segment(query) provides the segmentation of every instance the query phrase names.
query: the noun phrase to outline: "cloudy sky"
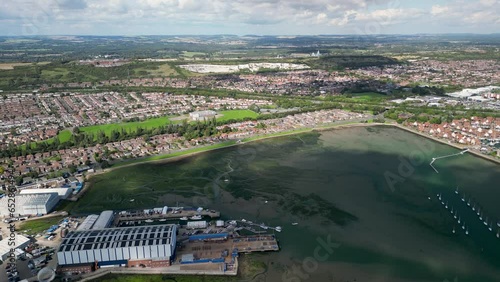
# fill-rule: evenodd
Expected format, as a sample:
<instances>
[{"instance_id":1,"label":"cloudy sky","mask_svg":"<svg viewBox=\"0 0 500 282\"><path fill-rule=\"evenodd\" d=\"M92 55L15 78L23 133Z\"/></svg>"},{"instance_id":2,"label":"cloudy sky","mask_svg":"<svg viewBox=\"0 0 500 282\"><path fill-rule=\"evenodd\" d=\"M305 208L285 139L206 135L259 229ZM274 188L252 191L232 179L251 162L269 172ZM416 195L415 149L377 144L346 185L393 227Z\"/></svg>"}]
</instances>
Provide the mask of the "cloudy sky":
<instances>
[{"instance_id":1,"label":"cloudy sky","mask_svg":"<svg viewBox=\"0 0 500 282\"><path fill-rule=\"evenodd\" d=\"M266 34L285 35L308 34L372 34L453 33L491 33L500 32L500 0L342 0L102 0L1 0L0 5L0 35L152 35L197 34Z\"/></svg>"}]
</instances>

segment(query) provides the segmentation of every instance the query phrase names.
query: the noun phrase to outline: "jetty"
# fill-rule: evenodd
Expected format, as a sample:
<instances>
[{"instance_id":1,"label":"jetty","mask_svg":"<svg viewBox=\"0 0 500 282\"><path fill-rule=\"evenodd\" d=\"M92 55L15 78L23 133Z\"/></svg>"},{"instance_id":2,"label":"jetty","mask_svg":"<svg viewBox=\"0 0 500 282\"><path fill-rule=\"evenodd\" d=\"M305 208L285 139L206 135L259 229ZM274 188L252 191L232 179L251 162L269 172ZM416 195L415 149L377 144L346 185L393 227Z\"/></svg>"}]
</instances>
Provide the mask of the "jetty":
<instances>
[{"instance_id":1,"label":"jetty","mask_svg":"<svg viewBox=\"0 0 500 282\"><path fill-rule=\"evenodd\" d=\"M431 166L436 173L440 173L439 172L433 165L436 160L447 158L451 157L458 156L462 155L469 151L469 148L466 149L458 153L442 156L432 158L432 159L429 165Z\"/></svg>"}]
</instances>

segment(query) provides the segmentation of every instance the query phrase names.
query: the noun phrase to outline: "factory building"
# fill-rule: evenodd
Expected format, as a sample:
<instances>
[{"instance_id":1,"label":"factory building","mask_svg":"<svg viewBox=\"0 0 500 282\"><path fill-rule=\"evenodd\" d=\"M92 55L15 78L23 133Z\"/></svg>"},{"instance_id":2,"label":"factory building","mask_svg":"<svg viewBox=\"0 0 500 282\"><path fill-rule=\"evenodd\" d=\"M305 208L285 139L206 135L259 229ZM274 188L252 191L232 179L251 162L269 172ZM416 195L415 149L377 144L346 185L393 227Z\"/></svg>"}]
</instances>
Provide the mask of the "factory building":
<instances>
[{"instance_id":1,"label":"factory building","mask_svg":"<svg viewBox=\"0 0 500 282\"><path fill-rule=\"evenodd\" d=\"M57 252L58 262L61 267L70 266L76 266L84 264L96 264L100 267L118 266L137 267L160 267L169 266L174 255L176 244L176 225L156 225L154 226L139 226L119 228L112 228L96 230L75 231L69 232L62 242Z\"/></svg>"},{"instance_id":2,"label":"factory building","mask_svg":"<svg viewBox=\"0 0 500 282\"><path fill-rule=\"evenodd\" d=\"M93 230L98 229L102 229L110 227L112 223L114 218L113 212L112 210L102 211L98 218L95 222L91 228Z\"/></svg>"},{"instance_id":3,"label":"factory building","mask_svg":"<svg viewBox=\"0 0 500 282\"><path fill-rule=\"evenodd\" d=\"M92 229L92 227L99 217L99 215L92 214L92 215L87 216L83 222L78 226L77 231L81 231L88 230Z\"/></svg>"},{"instance_id":4,"label":"factory building","mask_svg":"<svg viewBox=\"0 0 500 282\"><path fill-rule=\"evenodd\" d=\"M44 193L42 194L30 194L16 195L15 198L16 207L15 216L34 215L43 215L48 213L56 206L59 201L59 197L57 193ZM4 197L0 199L0 216L5 217L10 217L11 214L8 209L8 197Z\"/></svg>"},{"instance_id":5,"label":"factory building","mask_svg":"<svg viewBox=\"0 0 500 282\"><path fill-rule=\"evenodd\" d=\"M66 199L72 194L73 190L72 188L46 188L42 189L22 189L20 192L21 195L30 194L40 194L53 193L57 193L59 197L59 199Z\"/></svg>"}]
</instances>

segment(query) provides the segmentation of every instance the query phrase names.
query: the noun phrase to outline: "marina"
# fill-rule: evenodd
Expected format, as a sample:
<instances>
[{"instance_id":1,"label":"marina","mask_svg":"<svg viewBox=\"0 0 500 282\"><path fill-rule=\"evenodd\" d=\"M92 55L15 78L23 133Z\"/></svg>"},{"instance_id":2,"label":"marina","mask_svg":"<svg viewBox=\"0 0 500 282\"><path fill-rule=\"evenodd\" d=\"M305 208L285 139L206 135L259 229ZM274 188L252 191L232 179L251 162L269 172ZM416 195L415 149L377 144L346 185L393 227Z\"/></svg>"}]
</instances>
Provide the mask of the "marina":
<instances>
[{"instance_id":1,"label":"marina","mask_svg":"<svg viewBox=\"0 0 500 282\"><path fill-rule=\"evenodd\" d=\"M471 199L466 200L466 195L461 196L459 191L457 187L451 197L456 197L455 201L462 204L469 212L472 217L477 216L478 220L477 226L485 226L487 231L495 233L497 238L500 238L500 222L497 222L495 227L494 225L494 221L489 218L479 207L476 203L471 204ZM458 214L459 206L452 206L453 199L451 198L445 202L441 193L438 193L436 196L439 202L443 205L445 209L449 210L451 215L458 225L458 227L465 231L465 235L469 235L469 225L466 225L465 218ZM452 230L452 234L456 234L457 230L454 225ZM496 233L494 232L496 228Z\"/></svg>"}]
</instances>

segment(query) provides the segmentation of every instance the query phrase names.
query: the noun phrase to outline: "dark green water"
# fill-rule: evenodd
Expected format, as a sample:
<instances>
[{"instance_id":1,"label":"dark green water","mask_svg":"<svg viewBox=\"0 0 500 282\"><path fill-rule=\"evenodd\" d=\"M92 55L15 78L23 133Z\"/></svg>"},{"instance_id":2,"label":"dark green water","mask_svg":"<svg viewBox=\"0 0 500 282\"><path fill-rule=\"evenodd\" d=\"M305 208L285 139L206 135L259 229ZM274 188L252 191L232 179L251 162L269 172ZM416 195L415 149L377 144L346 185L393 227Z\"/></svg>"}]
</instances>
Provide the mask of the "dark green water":
<instances>
[{"instance_id":1,"label":"dark green water","mask_svg":"<svg viewBox=\"0 0 500 282\"><path fill-rule=\"evenodd\" d=\"M277 234L283 251L255 256L269 264L268 272L258 277L258 281L494 281L500 281L500 239L496 238L496 222L500 217L500 166L468 154L439 160L434 164L440 173L435 172L428 164L432 157L454 154L457 150L398 129L385 127L368 127L337 130L272 139L203 154L171 163L144 164L120 169L95 178L93 187L85 197L74 206L74 211L84 213L95 212L106 208L121 209L170 205L199 206L220 210L226 219L245 219L283 227L283 231ZM493 226L491 233L461 197L479 206ZM460 218L461 225L435 196L439 193ZM465 221L469 235L461 227ZM460 192L457 196L454 191L458 185Z\"/></svg>"}]
</instances>

